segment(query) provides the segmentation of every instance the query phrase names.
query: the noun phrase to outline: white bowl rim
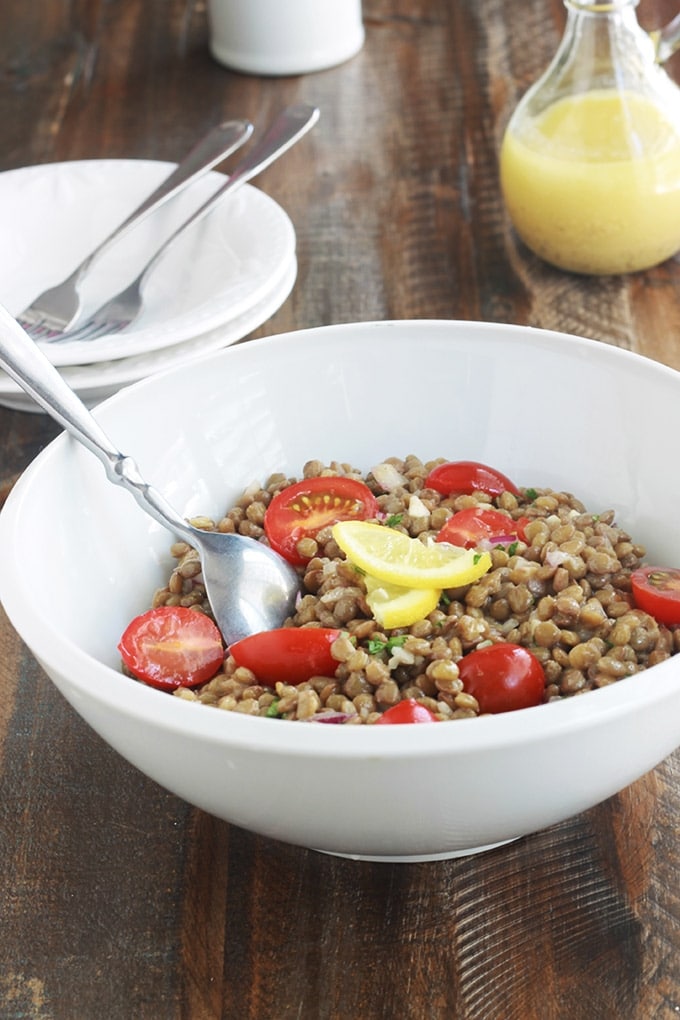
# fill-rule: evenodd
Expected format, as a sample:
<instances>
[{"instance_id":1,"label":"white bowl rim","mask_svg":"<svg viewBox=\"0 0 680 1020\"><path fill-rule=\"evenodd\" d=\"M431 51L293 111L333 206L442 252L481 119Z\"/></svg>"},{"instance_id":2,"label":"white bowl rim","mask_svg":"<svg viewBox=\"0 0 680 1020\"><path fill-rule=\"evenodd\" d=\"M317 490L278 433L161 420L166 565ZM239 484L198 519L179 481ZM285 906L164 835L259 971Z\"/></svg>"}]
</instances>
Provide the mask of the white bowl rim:
<instances>
[{"instance_id":1,"label":"white bowl rim","mask_svg":"<svg viewBox=\"0 0 680 1020\"><path fill-rule=\"evenodd\" d=\"M297 755L331 758L395 758L477 753L486 748L502 749L545 741L574 731L588 729L643 706L648 707L677 695L678 680L673 660L668 660L638 674L582 696L519 711L454 722L456 727L411 725L386 727L343 726L264 719L210 708L158 692L123 675L87 654L50 624L49 619L36 620L28 588L16 584L5 587L3 570L0 588L7 615L37 659L50 662L50 669L64 678L63 684L126 718L148 718L168 732L190 732L209 743L255 748L267 754L293 753ZM474 331L485 330L518 331L540 342L558 340L606 351L613 358L632 358L664 374L679 375L674 369L632 352L594 340L532 327L461 320L387 320L380 322L348 323L275 334L203 356L197 362L239 356L239 351L255 351L274 342L279 343L369 327L378 329L408 327L450 329L453 324ZM22 500L30 498L31 483L46 459L58 456L64 444L74 440L62 433L32 461L13 488L0 516L0 534L9 544L15 520L20 514ZM98 406L102 409L115 406L173 369L127 387Z\"/></svg>"}]
</instances>

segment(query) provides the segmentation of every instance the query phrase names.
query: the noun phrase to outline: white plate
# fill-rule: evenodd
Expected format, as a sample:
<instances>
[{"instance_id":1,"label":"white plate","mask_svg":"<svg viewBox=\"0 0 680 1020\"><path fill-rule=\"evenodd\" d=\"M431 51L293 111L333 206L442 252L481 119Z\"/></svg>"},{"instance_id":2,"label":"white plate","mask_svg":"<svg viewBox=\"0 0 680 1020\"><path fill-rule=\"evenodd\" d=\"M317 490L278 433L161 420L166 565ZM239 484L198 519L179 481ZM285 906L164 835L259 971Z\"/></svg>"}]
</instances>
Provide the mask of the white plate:
<instances>
[{"instance_id":1,"label":"white plate","mask_svg":"<svg viewBox=\"0 0 680 1020\"><path fill-rule=\"evenodd\" d=\"M60 370L62 375L87 406L91 407L117 392L121 388L154 373L180 365L200 355L207 354L237 342L259 327L279 309L291 292L297 275L297 260L293 257L281 278L267 295L254 307L236 319L200 336L153 353L94 365L65 367ZM43 413L41 408L4 373L0 371L0 405L15 410L37 413Z\"/></svg>"},{"instance_id":2,"label":"white plate","mask_svg":"<svg viewBox=\"0 0 680 1020\"><path fill-rule=\"evenodd\" d=\"M61 366L98 362L151 352L205 333L243 315L265 297L295 254L295 232L290 219L277 203L254 187L244 185L178 239L154 268L144 287L144 309L139 319L125 331L89 342L41 344L53 364ZM176 164L141 160L95 160L41 165L0 173L0 219L3 243L0 247L0 302L17 316L40 292L64 278L170 173ZM163 206L97 260L81 286L84 311L91 312L132 281L164 239L226 180L223 174L211 172Z\"/></svg>"}]
</instances>

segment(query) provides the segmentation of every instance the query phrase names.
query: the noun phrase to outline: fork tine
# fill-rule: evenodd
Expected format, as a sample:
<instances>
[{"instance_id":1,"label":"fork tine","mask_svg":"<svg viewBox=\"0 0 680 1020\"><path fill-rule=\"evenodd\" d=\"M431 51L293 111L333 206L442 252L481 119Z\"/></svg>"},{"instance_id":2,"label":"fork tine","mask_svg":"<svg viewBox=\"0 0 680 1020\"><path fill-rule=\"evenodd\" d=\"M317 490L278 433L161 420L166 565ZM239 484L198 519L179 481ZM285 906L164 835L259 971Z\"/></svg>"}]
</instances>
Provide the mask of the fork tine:
<instances>
[{"instance_id":1,"label":"fork tine","mask_svg":"<svg viewBox=\"0 0 680 1020\"><path fill-rule=\"evenodd\" d=\"M21 316L17 316L17 320L22 327L27 332L31 330L41 329L44 322L44 317L39 314L22 314Z\"/></svg>"},{"instance_id":2,"label":"fork tine","mask_svg":"<svg viewBox=\"0 0 680 1020\"><path fill-rule=\"evenodd\" d=\"M124 329L128 323L124 321L105 321L96 319L92 319L76 330L62 333L54 337L51 343L70 342L85 342L97 339L103 336L117 333Z\"/></svg>"},{"instance_id":3,"label":"fork tine","mask_svg":"<svg viewBox=\"0 0 680 1020\"><path fill-rule=\"evenodd\" d=\"M95 339L102 336L114 335L124 330L129 325L128 321L115 321L100 322L98 331L85 337L81 337L81 340Z\"/></svg>"},{"instance_id":4,"label":"fork tine","mask_svg":"<svg viewBox=\"0 0 680 1020\"><path fill-rule=\"evenodd\" d=\"M36 341L42 341L49 342L54 337L61 336L62 331L51 326L47 320L37 316L30 318L31 319L22 317L16 319L29 336Z\"/></svg>"},{"instance_id":5,"label":"fork tine","mask_svg":"<svg viewBox=\"0 0 680 1020\"><path fill-rule=\"evenodd\" d=\"M62 328L47 316L43 316L39 314L29 315L22 314L17 320L24 330L35 340L49 341L53 337L60 336L62 332Z\"/></svg>"},{"instance_id":6,"label":"fork tine","mask_svg":"<svg viewBox=\"0 0 680 1020\"><path fill-rule=\"evenodd\" d=\"M52 340L51 343L74 342L86 341L102 335L107 330L104 324L95 320L90 320L77 329L72 331L66 331Z\"/></svg>"},{"instance_id":7,"label":"fork tine","mask_svg":"<svg viewBox=\"0 0 680 1020\"><path fill-rule=\"evenodd\" d=\"M17 319L22 327L35 341L43 338L51 332L46 326L42 320L37 320L33 322L27 321L29 320Z\"/></svg>"}]
</instances>

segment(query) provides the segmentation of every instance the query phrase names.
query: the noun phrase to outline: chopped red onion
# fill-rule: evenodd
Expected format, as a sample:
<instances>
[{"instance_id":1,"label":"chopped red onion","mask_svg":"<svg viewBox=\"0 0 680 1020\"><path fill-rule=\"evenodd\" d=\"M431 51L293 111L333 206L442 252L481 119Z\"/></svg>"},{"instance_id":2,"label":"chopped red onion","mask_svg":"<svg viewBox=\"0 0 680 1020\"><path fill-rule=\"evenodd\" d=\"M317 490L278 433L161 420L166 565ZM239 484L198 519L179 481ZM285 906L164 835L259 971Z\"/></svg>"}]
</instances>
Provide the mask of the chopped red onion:
<instances>
[{"instance_id":1,"label":"chopped red onion","mask_svg":"<svg viewBox=\"0 0 680 1020\"><path fill-rule=\"evenodd\" d=\"M339 724L347 722L349 719L354 717L353 714L336 711L319 712L311 716L307 721L334 724Z\"/></svg>"}]
</instances>

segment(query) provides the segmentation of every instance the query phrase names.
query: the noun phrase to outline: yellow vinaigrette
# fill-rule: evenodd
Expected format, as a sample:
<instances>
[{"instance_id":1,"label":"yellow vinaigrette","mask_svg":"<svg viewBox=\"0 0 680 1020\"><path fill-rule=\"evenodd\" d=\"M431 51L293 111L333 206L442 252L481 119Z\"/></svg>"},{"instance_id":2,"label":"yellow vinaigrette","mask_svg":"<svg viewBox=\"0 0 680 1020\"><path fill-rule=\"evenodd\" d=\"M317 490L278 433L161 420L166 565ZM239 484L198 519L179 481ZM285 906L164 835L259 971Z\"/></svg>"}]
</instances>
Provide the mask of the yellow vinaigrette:
<instances>
[{"instance_id":1,"label":"yellow vinaigrette","mask_svg":"<svg viewBox=\"0 0 680 1020\"><path fill-rule=\"evenodd\" d=\"M388 628L407 626L428 615L436 606L443 589L461 587L474 582L491 569L490 553L458 548L446 543L424 543L392 528L365 521L344 521L335 524L332 531L334 539L350 561L367 574L368 602L378 622Z\"/></svg>"}]
</instances>

